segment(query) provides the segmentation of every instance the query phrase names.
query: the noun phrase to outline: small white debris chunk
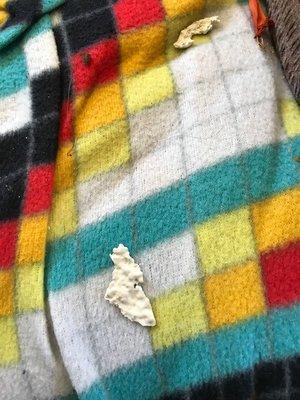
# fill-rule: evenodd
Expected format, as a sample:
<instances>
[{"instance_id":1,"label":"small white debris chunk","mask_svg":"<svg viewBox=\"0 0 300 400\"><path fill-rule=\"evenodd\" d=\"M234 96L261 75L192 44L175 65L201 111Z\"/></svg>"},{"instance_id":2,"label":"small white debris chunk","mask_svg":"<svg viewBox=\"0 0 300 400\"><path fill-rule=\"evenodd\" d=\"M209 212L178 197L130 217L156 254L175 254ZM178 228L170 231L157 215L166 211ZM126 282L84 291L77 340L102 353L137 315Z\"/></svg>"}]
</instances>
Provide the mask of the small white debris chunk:
<instances>
[{"instance_id":1,"label":"small white debris chunk","mask_svg":"<svg viewBox=\"0 0 300 400\"><path fill-rule=\"evenodd\" d=\"M138 284L143 284L143 274L139 266L130 255L127 247L120 243L118 247L113 249L113 252L110 256L115 266L112 276L112 280L107 289L105 295L106 300L120 308L122 314L130 320L138 322L143 326L154 326L156 322L150 302L143 291L142 287Z\"/></svg>"},{"instance_id":2,"label":"small white debris chunk","mask_svg":"<svg viewBox=\"0 0 300 400\"><path fill-rule=\"evenodd\" d=\"M201 19L193 23L186 28L182 30L177 41L174 44L175 47L180 49L184 49L190 47L193 43L192 35L204 35L211 31L213 27L213 22L220 22L220 20L218 16L212 16L212 17Z\"/></svg>"}]
</instances>

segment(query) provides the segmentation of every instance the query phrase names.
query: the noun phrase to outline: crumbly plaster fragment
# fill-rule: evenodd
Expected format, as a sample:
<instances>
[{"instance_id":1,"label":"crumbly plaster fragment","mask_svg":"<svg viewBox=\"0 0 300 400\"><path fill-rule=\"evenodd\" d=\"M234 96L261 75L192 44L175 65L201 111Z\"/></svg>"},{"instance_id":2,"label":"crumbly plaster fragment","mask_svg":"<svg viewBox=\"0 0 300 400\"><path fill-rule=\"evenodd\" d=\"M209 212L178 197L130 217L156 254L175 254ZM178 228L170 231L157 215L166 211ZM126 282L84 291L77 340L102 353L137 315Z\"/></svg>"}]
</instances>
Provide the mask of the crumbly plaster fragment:
<instances>
[{"instance_id":1,"label":"crumbly plaster fragment","mask_svg":"<svg viewBox=\"0 0 300 400\"><path fill-rule=\"evenodd\" d=\"M113 254L110 255L115 267L112 275L112 279L105 293L105 299L120 308L122 314L130 320L138 322L143 326L152 326L156 325L156 322L150 302L143 291L142 287L139 285L143 283L143 274L139 266L130 255L127 247L121 244L118 247L113 249Z\"/></svg>"},{"instance_id":2,"label":"crumbly plaster fragment","mask_svg":"<svg viewBox=\"0 0 300 400\"><path fill-rule=\"evenodd\" d=\"M193 43L192 35L204 35L211 31L213 27L213 22L220 22L220 20L218 16L212 16L212 17L201 19L193 23L186 28L182 30L177 41L174 44L175 47L180 49L184 49L190 47Z\"/></svg>"}]
</instances>

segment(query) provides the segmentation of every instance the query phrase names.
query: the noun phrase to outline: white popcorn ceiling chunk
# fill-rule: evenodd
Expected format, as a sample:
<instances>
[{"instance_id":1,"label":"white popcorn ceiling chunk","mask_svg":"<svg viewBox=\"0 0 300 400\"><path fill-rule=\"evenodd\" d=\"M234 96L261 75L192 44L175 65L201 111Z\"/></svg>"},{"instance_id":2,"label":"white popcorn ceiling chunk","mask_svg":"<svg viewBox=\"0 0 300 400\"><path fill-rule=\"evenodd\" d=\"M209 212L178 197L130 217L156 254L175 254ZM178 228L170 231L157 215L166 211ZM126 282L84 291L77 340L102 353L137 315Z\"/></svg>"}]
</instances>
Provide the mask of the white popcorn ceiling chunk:
<instances>
[{"instance_id":1,"label":"white popcorn ceiling chunk","mask_svg":"<svg viewBox=\"0 0 300 400\"><path fill-rule=\"evenodd\" d=\"M186 28L182 30L177 41L174 43L174 47L181 49L184 49L190 47L193 43L192 35L204 35L211 31L213 27L213 22L220 22L220 20L218 16L212 16L212 17L201 19L193 23Z\"/></svg>"},{"instance_id":2,"label":"white popcorn ceiling chunk","mask_svg":"<svg viewBox=\"0 0 300 400\"><path fill-rule=\"evenodd\" d=\"M113 249L113 253L110 256L115 266L112 276L112 280L107 289L105 295L106 300L120 308L122 314L130 320L138 322L143 326L152 326L156 325L156 322L150 302L143 291L142 287L138 285L143 283L143 274L139 266L130 255L127 247L121 244L118 247Z\"/></svg>"}]
</instances>

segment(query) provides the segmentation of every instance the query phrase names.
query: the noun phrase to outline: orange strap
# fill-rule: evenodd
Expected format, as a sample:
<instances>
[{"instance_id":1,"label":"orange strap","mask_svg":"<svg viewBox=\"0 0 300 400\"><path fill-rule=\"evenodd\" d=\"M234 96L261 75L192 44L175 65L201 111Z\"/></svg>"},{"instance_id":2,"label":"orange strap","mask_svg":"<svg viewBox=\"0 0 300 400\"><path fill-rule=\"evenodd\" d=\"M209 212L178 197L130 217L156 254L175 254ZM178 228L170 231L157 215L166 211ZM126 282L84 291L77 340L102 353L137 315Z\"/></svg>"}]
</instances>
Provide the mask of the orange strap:
<instances>
[{"instance_id":1,"label":"orange strap","mask_svg":"<svg viewBox=\"0 0 300 400\"><path fill-rule=\"evenodd\" d=\"M257 38L261 36L266 28L269 27L273 26L273 22L270 20L268 16L266 16L259 2L259 0L249 0L249 6L255 31L255 38Z\"/></svg>"}]
</instances>

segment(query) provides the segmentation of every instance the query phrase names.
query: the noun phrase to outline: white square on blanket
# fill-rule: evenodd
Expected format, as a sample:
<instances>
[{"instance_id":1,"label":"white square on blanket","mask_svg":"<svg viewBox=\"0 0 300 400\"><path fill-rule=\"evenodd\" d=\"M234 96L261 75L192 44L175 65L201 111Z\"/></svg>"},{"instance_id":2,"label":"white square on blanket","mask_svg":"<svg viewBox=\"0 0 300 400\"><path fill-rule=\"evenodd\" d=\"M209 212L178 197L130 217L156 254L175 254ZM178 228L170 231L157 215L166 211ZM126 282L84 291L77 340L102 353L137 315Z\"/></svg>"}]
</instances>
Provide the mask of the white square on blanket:
<instances>
[{"instance_id":1,"label":"white square on blanket","mask_svg":"<svg viewBox=\"0 0 300 400\"><path fill-rule=\"evenodd\" d=\"M59 67L59 62L57 52L57 48L54 37L52 31L49 30L42 34L36 36L27 41L24 47L28 68L28 72L30 77L35 77L48 70L55 69Z\"/></svg>"}]
</instances>

